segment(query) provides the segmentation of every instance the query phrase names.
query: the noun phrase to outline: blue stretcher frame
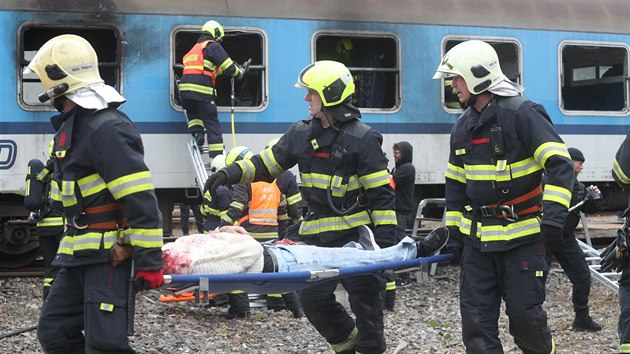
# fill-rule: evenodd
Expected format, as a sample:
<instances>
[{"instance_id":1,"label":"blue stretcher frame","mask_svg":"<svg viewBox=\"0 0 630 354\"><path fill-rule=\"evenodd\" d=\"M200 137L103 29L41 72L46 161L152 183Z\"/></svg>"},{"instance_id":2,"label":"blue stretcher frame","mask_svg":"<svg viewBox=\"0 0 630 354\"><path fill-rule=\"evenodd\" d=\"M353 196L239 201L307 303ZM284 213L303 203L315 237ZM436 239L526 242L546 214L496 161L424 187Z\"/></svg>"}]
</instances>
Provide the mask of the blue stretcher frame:
<instances>
[{"instance_id":1,"label":"blue stretcher frame","mask_svg":"<svg viewBox=\"0 0 630 354\"><path fill-rule=\"evenodd\" d=\"M359 276L378 272L416 267L424 263L432 263L451 260L455 257L451 253L446 254L401 261L347 267L318 271L283 272L269 273L214 274L178 275L165 275L165 284L199 284L201 289L214 293L225 293L235 290L240 290L250 293L262 294L292 292L300 290L324 281L338 280L345 277Z\"/></svg>"}]
</instances>

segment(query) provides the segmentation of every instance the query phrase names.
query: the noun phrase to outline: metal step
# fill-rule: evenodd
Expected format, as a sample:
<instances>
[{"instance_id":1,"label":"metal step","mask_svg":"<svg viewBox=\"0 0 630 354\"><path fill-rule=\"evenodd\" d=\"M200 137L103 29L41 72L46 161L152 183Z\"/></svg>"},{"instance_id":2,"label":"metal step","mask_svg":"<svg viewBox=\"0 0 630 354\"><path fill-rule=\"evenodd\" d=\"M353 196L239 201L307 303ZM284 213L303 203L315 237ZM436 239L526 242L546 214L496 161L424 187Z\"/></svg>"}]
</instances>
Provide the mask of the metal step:
<instances>
[{"instance_id":1,"label":"metal step","mask_svg":"<svg viewBox=\"0 0 630 354\"><path fill-rule=\"evenodd\" d=\"M195 174L196 178L197 186L203 196L204 185L209 175L209 170L204 161L202 157L205 153L199 149L196 142L194 138L191 137L187 144L188 149L191 160ZM203 146L201 150L205 150Z\"/></svg>"},{"instance_id":2,"label":"metal step","mask_svg":"<svg viewBox=\"0 0 630 354\"><path fill-rule=\"evenodd\" d=\"M621 272L612 272L600 273L600 264L601 259L599 255L601 251L595 249L591 246L581 240L577 239L578 243L582 249L586 256L586 260L592 275L594 278L603 284L608 288L613 291L617 294L619 293L619 288L618 281L621 276Z\"/></svg>"}]
</instances>

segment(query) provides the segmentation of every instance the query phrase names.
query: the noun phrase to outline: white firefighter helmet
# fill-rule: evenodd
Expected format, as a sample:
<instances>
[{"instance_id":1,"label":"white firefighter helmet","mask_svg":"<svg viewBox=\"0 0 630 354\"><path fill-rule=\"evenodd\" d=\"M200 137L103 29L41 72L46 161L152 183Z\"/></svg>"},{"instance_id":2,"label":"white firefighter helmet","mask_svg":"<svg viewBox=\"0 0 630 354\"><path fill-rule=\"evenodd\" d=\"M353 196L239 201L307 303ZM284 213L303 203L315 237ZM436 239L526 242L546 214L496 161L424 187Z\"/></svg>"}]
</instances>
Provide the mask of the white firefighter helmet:
<instances>
[{"instance_id":1,"label":"white firefighter helmet","mask_svg":"<svg viewBox=\"0 0 630 354\"><path fill-rule=\"evenodd\" d=\"M225 167L226 163L226 159L225 155L221 154L219 154L212 159L210 166L210 171L213 173Z\"/></svg>"},{"instance_id":2,"label":"white firefighter helmet","mask_svg":"<svg viewBox=\"0 0 630 354\"><path fill-rule=\"evenodd\" d=\"M89 85L104 82L99 73L97 54L89 42L80 36L69 34L64 34L52 38L41 47L24 71L26 73L33 72L37 74L45 91L38 97L41 102L70 93Z\"/></svg>"},{"instance_id":3,"label":"white firefighter helmet","mask_svg":"<svg viewBox=\"0 0 630 354\"><path fill-rule=\"evenodd\" d=\"M449 50L444 56L432 79L438 79L456 76L461 76L465 81L469 91L473 94L479 94L507 80L501 69L497 53L491 45L483 41L477 40L469 40L458 44Z\"/></svg>"}]
</instances>

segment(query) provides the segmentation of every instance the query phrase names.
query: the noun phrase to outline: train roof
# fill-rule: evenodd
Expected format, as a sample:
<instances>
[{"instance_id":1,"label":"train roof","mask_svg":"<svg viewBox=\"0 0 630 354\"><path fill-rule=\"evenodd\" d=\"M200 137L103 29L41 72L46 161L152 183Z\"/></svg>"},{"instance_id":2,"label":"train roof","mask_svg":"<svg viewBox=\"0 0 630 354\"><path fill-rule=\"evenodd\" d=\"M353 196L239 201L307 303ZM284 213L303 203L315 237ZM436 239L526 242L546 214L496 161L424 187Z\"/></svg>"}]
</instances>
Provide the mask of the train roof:
<instances>
[{"instance_id":1,"label":"train roof","mask_svg":"<svg viewBox=\"0 0 630 354\"><path fill-rule=\"evenodd\" d=\"M355 21L475 26L613 33L630 33L630 1L624 0L414 0L319 0L315 1L295 0L101 0L45 0L35 1L13 0L2 0L0 4L0 10L118 13L164 14L239 17L277 18L288 19L309 19L339 21Z\"/></svg>"}]
</instances>

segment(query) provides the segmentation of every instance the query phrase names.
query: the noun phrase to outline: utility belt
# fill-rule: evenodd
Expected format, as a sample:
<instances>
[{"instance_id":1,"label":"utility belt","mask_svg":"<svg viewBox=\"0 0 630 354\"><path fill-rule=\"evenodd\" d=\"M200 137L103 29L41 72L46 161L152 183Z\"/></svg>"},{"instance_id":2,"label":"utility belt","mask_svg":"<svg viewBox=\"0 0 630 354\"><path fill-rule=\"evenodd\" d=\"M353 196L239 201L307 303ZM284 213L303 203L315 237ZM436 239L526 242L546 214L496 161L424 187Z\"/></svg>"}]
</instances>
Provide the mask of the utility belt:
<instances>
[{"instance_id":1,"label":"utility belt","mask_svg":"<svg viewBox=\"0 0 630 354\"><path fill-rule=\"evenodd\" d=\"M522 216L539 213L542 211L542 187L540 184L537 188L519 197L499 204L485 205L482 206L477 209L479 214L484 217L489 217L504 218L509 221L517 221L521 215Z\"/></svg>"},{"instance_id":2,"label":"utility belt","mask_svg":"<svg viewBox=\"0 0 630 354\"><path fill-rule=\"evenodd\" d=\"M86 208L80 214L70 218L71 222L68 226L79 230L96 230L105 231L123 229L128 227L126 220L122 214L122 204L116 202L98 206Z\"/></svg>"}]
</instances>

